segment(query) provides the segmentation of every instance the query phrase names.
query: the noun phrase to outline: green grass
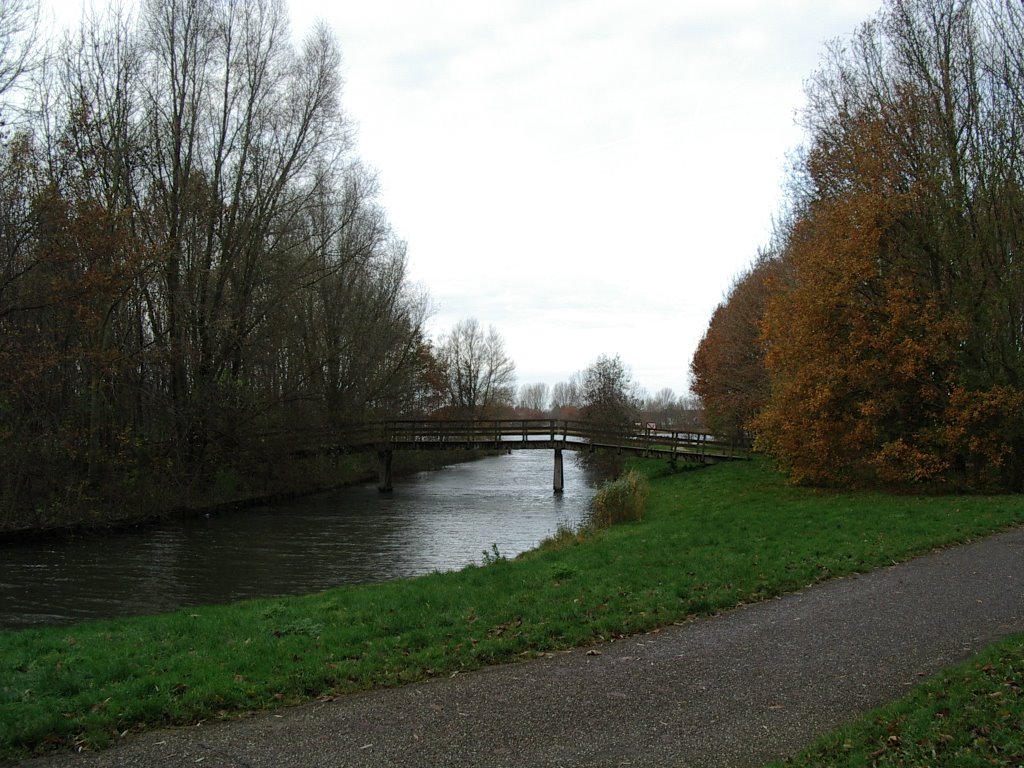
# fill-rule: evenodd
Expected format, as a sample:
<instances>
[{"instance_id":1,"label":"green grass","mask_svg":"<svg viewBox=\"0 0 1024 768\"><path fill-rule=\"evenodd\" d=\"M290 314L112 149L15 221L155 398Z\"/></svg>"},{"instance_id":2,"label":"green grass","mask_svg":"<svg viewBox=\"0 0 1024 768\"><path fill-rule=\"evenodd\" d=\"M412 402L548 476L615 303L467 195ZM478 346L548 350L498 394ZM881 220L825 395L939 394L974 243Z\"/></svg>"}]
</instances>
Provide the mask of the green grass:
<instances>
[{"instance_id":1,"label":"green grass","mask_svg":"<svg viewBox=\"0 0 1024 768\"><path fill-rule=\"evenodd\" d=\"M764 462L739 463L657 477L665 462L640 464L652 479L643 522L616 526L585 536L571 536L514 560L496 559L490 565L406 581L335 590L307 597L259 600L148 617L0 633L0 759L69 746L103 747L125 732L166 724L181 724L378 687L386 687L600 641L784 593L830 577L867 570L1024 521L1024 497L894 497L881 494L820 492L790 487Z\"/></svg>"},{"instance_id":2,"label":"green grass","mask_svg":"<svg viewBox=\"0 0 1024 768\"><path fill-rule=\"evenodd\" d=\"M945 766L960 768L1024 765L1024 636L1016 636L993 646L974 659L942 672L901 700L865 715L852 724L836 731L792 759L771 764L776 767L828 766L832 768Z\"/></svg>"}]
</instances>

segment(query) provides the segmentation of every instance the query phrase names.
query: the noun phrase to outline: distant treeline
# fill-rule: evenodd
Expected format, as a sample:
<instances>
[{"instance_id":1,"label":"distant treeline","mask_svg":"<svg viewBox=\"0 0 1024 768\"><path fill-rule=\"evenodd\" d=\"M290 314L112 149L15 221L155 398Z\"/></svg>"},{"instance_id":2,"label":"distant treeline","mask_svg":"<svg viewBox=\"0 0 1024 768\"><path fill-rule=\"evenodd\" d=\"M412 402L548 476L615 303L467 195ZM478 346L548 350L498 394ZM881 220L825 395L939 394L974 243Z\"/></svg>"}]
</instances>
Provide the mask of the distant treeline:
<instances>
[{"instance_id":1,"label":"distant treeline","mask_svg":"<svg viewBox=\"0 0 1024 768\"><path fill-rule=\"evenodd\" d=\"M940 489L1024 489L1024 5L1000 0L891 0L848 39L834 43L808 83L803 122L810 138L791 175L789 202L774 243L738 281L713 318L691 364L697 389L714 428L755 431L759 445L776 457L796 482Z\"/></svg>"},{"instance_id":2,"label":"distant treeline","mask_svg":"<svg viewBox=\"0 0 1024 768\"><path fill-rule=\"evenodd\" d=\"M376 198L375 180L354 155L352 129L340 103L342 81L339 45L324 27L316 27L299 47L293 45L284 1L144 0L133 18L116 13L91 17L61 41L48 44L34 35L38 9L28 0L14 0L0 8L0 105L3 127L0 164L0 529L62 523L69 513L103 515L123 505L174 505L174 495L214 481L213 471L267 472L274 464L272 433L328 428L334 423L417 412L437 390L430 384L432 359L423 329L427 300L406 278L405 246L394 234Z\"/></svg>"}]
</instances>

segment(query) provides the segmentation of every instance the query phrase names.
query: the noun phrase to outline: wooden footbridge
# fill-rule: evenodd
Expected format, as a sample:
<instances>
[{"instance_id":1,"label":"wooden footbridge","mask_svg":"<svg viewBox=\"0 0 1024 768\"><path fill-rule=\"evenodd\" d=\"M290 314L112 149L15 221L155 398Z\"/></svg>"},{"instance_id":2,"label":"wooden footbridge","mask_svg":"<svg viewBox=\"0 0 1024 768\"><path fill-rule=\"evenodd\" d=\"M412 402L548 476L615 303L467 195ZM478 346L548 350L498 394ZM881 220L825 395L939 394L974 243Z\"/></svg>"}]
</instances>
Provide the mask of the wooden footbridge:
<instances>
[{"instance_id":1,"label":"wooden footbridge","mask_svg":"<svg viewBox=\"0 0 1024 768\"><path fill-rule=\"evenodd\" d=\"M391 463L394 450L479 450L545 449L554 451L553 491L560 493L563 489L563 450L611 450L644 456L703 463L749 458L751 449L750 440L728 440L703 432L657 428L652 425L640 425L626 428L573 420L529 419L461 420L393 420L369 424L354 425L322 434L317 438L318 446L311 446L306 434L302 452L350 452L375 450L378 456L380 491L391 491Z\"/></svg>"}]
</instances>

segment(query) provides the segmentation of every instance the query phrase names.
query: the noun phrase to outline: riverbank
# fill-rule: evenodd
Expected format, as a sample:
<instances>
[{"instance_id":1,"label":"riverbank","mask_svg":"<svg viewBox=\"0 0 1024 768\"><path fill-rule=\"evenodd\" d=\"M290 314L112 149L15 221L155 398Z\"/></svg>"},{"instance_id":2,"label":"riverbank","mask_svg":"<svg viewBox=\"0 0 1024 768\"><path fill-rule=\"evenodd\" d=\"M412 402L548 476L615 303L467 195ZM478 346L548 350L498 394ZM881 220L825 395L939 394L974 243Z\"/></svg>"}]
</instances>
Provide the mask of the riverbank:
<instances>
[{"instance_id":1,"label":"riverbank","mask_svg":"<svg viewBox=\"0 0 1024 768\"><path fill-rule=\"evenodd\" d=\"M495 557L491 565L407 581L338 590L302 598L252 601L141 619L84 624L69 628L0 633L0 653L9 671L0 691L0 755L11 757L57 748L99 748L137 729L221 718L316 698L396 685L599 642L789 592L833 577L874 568L1024 521L1024 498L1011 496L935 498L892 497L881 494L820 492L790 487L764 463L755 461L660 477L663 462L643 464L653 481L643 523L616 526L589 537L567 537L513 561Z\"/></svg>"},{"instance_id":2,"label":"riverbank","mask_svg":"<svg viewBox=\"0 0 1024 768\"><path fill-rule=\"evenodd\" d=\"M87 499L78 499L76 509L38 513L32 526L20 524L12 528L0 527L0 546L6 543L79 536L100 536L178 519L268 504L375 481L377 477L376 455L371 453L359 453L295 457L275 465L273 470L259 475L224 466L211 472L211 479L189 486L175 486L164 489L164 493L128 494L116 509L91 505ZM400 479L420 472L438 470L451 465L477 460L494 452L438 451L402 451L395 454L392 467L393 478Z\"/></svg>"}]
</instances>

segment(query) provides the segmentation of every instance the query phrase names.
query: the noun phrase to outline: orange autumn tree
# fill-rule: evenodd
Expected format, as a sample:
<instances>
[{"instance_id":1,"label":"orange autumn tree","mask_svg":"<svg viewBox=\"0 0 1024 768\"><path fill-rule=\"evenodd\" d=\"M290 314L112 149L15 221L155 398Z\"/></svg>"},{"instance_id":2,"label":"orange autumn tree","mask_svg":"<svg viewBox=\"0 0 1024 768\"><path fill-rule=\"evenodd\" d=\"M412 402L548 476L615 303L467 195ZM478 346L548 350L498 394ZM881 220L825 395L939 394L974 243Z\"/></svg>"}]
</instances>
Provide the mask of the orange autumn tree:
<instances>
[{"instance_id":1,"label":"orange autumn tree","mask_svg":"<svg viewBox=\"0 0 1024 768\"><path fill-rule=\"evenodd\" d=\"M755 425L760 445L774 455L795 481L836 484L1023 489L1024 480L1024 276L1019 249L1024 240L1024 6L983 0L889 0L879 15L863 25L851 39L830 49L827 60L810 81L804 120L811 142L793 181L793 223L784 244L785 278L770 298L763 325L770 396Z\"/></svg>"},{"instance_id":2,"label":"orange autumn tree","mask_svg":"<svg viewBox=\"0 0 1024 768\"><path fill-rule=\"evenodd\" d=\"M749 270L738 278L723 301L714 311L708 327L696 350L691 363L692 390L702 402L708 429L735 437L745 433L768 398L769 382L764 362L764 347L761 336L761 326L770 291L782 272L783 262L769 253L763 253Z\"/></svg>"},{"instance_id":3,"label":"orange autumn tree","mask_svg":"<svg viewBox=\"0 0 1024 768\"><path fill-rule=\"evenodd\" d=\"M867 117L858 119L841 144L820 144L808 159L808 171L820 190L794 225L785 255L789 276L769 299L763 326L768 348L766 363L771 382L771 397L756 423L760 445L774 454L797 482L854 484L932 480L949 467L936 450L938 420L944 409L961 320L947 310L923 263L902 247L903 231L912 215L916 192L901 173L898 154L880 121Z\"/></svg>"}]
</instances>

